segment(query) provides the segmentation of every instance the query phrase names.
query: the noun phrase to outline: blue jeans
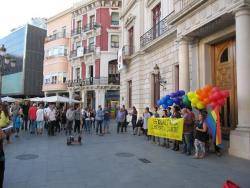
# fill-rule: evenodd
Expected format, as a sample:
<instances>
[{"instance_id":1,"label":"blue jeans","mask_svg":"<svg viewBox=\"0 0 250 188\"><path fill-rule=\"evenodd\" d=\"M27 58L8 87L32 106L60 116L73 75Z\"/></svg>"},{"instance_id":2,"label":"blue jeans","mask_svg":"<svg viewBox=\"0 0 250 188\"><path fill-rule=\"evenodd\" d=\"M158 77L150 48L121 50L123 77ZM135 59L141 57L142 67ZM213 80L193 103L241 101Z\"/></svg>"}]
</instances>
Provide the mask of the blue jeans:
<instances>
[{"instance_id":1,"label":"blue jeans","mask_svg":"<svg viewBox=\"0 0 250 188\"><path fill-rule=\"evenodd\" d=\"M85 120L85 130L86 132L91 133L92 128L91 130L91 124L90 120Z\"/></svg>"},{"instance_id":2,"label":"blue jeans","mask_svg":"<svg viewBox=\"0 0 250 188\"><path fill-rule=\"evenodd\" d=\"M30 133L35 133L36 125L36 121L34 120L30 120Z\"/></svg>"},{"instance_id":3,"label":"blue jeans","mask_svg":"<svg viewBox=\"0 0 250 188\"><path fill-rule=\"evenodd\" d=\"M184 145L183 152L186 153L191 154L192 148L192 141L193 133L184 133L184 137L183 141Z\"/></svg>"}]
</instances>

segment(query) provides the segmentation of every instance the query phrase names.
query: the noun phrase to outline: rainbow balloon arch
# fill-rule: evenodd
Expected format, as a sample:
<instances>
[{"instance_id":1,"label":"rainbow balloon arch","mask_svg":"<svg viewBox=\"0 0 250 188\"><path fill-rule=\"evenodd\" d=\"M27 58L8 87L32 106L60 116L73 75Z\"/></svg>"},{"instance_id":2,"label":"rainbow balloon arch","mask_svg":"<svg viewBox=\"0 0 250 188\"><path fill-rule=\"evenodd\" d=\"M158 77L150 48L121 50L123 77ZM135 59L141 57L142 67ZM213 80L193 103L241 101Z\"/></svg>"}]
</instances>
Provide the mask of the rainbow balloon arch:
<instances>
[{"instance_id":1,"label":"rainbow balloon arch","mask_svg":"<svg viewBox=\"0 0 250 188\"><path fill-rule=\"evenodd\" d=\"M164 110L165 109L171 106L176 105L180 106L182 108L191 108L191 107L195 108L199 110L210 109L218 109L224 105L226 101L227 97L229 97L229 92L224 90L219 89L218 87L214 87L210 85L206 85L205 87L198 89L195 91L191 91L187 93L185 91L181 90L172 93L163 97L159 100L157 102L157 106L162 106Z\"/></svg>"}]
</instances>

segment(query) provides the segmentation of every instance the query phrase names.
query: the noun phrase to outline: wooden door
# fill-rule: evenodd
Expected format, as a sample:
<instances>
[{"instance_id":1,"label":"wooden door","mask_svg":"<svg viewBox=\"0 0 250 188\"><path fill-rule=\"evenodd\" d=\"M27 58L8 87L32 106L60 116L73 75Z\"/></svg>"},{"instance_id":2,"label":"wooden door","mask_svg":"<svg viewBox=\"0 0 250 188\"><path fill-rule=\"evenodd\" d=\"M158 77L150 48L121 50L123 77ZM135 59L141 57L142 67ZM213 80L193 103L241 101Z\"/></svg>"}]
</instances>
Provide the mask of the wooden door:
<instances>
[{"instance_id":1,"label":"wooden door","mask_svg":"<svg viewBox=\"0 0 250 188\"><path fill-rule=\"evenodd\" d=\"M226 90L229 91L230 95L227 99L226 103L225 104L221 109L220 113L221 117L222 132L224 136L229 137L230 130L234 129L236 127L237 121L237 103L236 98L237 100L236 91L236 86L235 53L235 40L230 40L228 41L214 45L214 79L215 85L222 89L222 90Z\"/></svg>"}]
</instances>

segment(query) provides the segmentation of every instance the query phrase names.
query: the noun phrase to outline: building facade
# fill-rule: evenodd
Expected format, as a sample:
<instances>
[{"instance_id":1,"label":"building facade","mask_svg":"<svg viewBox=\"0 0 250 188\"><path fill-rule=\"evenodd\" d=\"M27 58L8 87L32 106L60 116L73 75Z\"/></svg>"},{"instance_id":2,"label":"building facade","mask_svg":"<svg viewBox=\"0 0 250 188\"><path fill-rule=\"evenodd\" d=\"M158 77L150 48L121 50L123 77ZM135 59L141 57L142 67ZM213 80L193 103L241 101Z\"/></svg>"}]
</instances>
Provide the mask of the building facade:
<instances>
[{"instance_id":1,"label":"building facade","mask_svg":"<svg viewBox=\"0 0 250 188\"><path fill-rule=\"evenodd\" d=\"M230 92L230 96L221 110L221 118L223 137L230 139L229 153L243 158L250 159L250 98L248 94L250 89L247 82L250 69L250 0L244 0L149 0L124 0L121 17L122 31L123 57L123 61L124 67L121 71L121 98L120 102L130 107L134 105L142 111L145 106L153 107L158 99L162 96L174 91L181 89L188 91L200 88L207 84L212 84ZM160 67L160 73L156 74L153 69L156 64Z\"/></svg>"},{"instance_id":2,"label":"building facade","mask_svg":"<svg viewBox=\"0 0 250 188\"><path fill-rule=\"evenodd\" d=\"M11 68L7 68L3 73L1 89L1 94L4 96L23 97L42 96L42 74L43 66L44 50L43 52L44 39L46 35L46 30L37 27L29 24L27 24L14 30L7 36L1 39L0 40L0 44L4 44L6 48L9 55L16 60L15 67Z\"/></svg>"},{"instance_id":3,"label":"building facade","mask_svg":"<svg viewBox=\"0 0 250 188\"><path fill-rule=\"evenodd\" d=\"M82 100L85 107L97 108L99 105L106 106L110 104L119 102L119 87L120 77L117 68L117 52L119 47L120 29L120 24L119 20L121 4L121 0L107 0L105 1L97 0L91 1L78 1L73 10L72 9L71 32L71 51L69 57L70 63L72 67L70 80L68 82L68 88L70 96L71 97Z\"/></svg>"},{"instance_id":4,"label":"building facade","mask_svg":"<svg viewBox=\"0 0 250 188\"><path fill-rule=\"evenodd\" d=\"M44 51L45 53L44 63L43 76L43 91L45 94L45 96L56 95L62 95L68 96L67 80L69 80L71 75L70 76L71 70L71 66L68 60L68 58L70 51L70 47L71 25L71 10L73 9L69 9L54 16L47 21L47 36L45 39Z\"/></svg>"}]
</instances>

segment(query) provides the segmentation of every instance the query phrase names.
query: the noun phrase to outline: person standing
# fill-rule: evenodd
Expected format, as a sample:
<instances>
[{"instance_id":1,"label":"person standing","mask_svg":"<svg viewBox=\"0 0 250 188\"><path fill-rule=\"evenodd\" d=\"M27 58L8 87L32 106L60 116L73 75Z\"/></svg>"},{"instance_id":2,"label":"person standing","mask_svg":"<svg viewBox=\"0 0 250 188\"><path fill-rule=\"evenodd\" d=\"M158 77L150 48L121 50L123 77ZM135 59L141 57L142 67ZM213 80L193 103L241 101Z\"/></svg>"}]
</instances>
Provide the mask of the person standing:
<instances>
[{"instance_id":1,"label":"person standing","mask_svg":"<svg viewBox=\"0 0 250 188\"><path fill-rule=\"evenodd\" d=\"M86 133L87 130L86 123L86 116L87 110L83 107L81 112L82 120L82 127Z\"/></svg>"},{"instance_id":2,"label":"person standing","mask_svg":"<svg viewBox=\"0 0 250 188\"><path fill-rule=\"evenodd\" d=\"M173 113L171 117L174 118L181 118L180 107L178 106L174 106L173 109ZM177 151L179 151L179 141L175 140L174 141L174 145L172 149L172 150Z\"/></svg>"},{"instance_id":3,"label":"person standing","mask_svg":"<svg viewBox=\"0 0 250 188\"><path fill-rule=\"evenodd\" d=\"M102 125L104 118L104 113L100 104L98 107L98 111L97 109L95 118L96 122L96 134L98 134L98 130L100 129L100 135L103 135L102 126Z\"/></svg>"},{"instance_id":4,"label":"person standing","mask_svg":"<svg viewBox=\"0 0 250 188\"><path fill-rule=\"evenodd\" d=\"M110 133L109 130L110 114L110 110L107 106L104 110L104 135L105 133L109 134Z\"/></svg>"},{"instance_id":5,"label":"person standing","mask_svg":"<svg viewBox=\"0 0 250 188\"><path fill-rule=\"evenodd\" d=\"M123 125L124 129L125 127L125 132L127 132L127 128L128 124L127 119L128 112L126 108L125 109L125 105L123 105L122 108L124 109L125 115L125 119Z\"/></svg>"},{"instance_id":6,"label":"person standing","mask_svg":"<svg viewBox=\"0 0 250 188\"><path fill-rule=\"evenodd\" d=\"M4 179L5 163L5 155L3 147L3 142L5 135L2 129L0 127L0 187L2 188L3 186Z\"/></svg>"},{"instance_id":7,"label":"person standing","mask_svg":"<svg viewBox=\"0 0 250 188\"><path fill-rule=\"evenodd\" d=\"M25 101L23 105L20 107L22 107L23 115L23 122L22 131L24 129L26 132L28 129L28 116L29 106L29 102L27 101Z\"/></svg>"},{"instance_id":8,"label":"person standing","mask_svg":"<svg viewBox=\"0 0 250 188\"><path fill-rule=\"evenodd\" d=\"M66 121L67 123L66 116L66 106L64 106L62 110L61 117L60 116L61 124L61 129L64 131L66 131Z\"/></svg>"},{"instance_id":9,"label":"person standing","mask_svg":"<svg viewBox=\"0 0 250 188\"><path fill-rule=\"evenodd\" d=\"M120 130L121 127L121 133L123 133L123 129L124 125L123 125L125 121L125 115L126 117L125 113L124 108L120 108L117 113L116 117L117 123L117 134L119 134Z\"/></svg>"},{"instance_id":10,"label":"person standing","mask_svg":"<svg viewBox=\"0 0 250 188\"><path fill-rule=\"evenodd\" d=\"M73 125L74 119L74 110L72 104L67 111L66 113L67 125L66 132L66 136L67 134L71 135Z\"/></svg>"},{"instance_id":11,"label":"person standing","mask_svg":"<svg viewBox=\"0 0 250 188\"><path fill-rule=\"evenodd\" d=\"M207 116L207 112L205 111L201 111L199 114L198 118L198 122L197 122L195 130L196 130L194 146L195 146L195 154L194 158L199 159L201 159L205 157L206 150L205 149L205 143L208 141L209 137L208 132L208 128L205 122L205 120Z\"/></svg>"},{"instance_id":12,"label":"person standing","mask_svg":"<svg viewBox=\"0 0 250 188\"><path fill-rule=\"evenodd\" d=\"M15 127L15 125L16 119L18 115L21 108L18 101L16 101L11 108L12 117L13 127Z\"/></svg>"},{"instance_id":13,"label":"person standing","mask_svg":"<svg viewBox=\"0 0 250 188\"><path fill-rule=\"evenodd\" d=\"M91 118L91 114L90 109L87 109L86 111L85 124L86 130L84 130L90 134L91 132L92 134L92 127Z\"/></svg>"},{"instance_id":14,"label":"person standing","mask_svg":"<svg viewBox=\"0 0 250 188\"><path fill-rule=\"evenodd\" d=\"M48 122L48 136L54 136L54 132L56 121L56 111L55 106L54 104L50 104L47 110L46 114Z\"/></svg>"},{"instance_id":15,"label":"person standing","mask_svg":"<svg viewBox=\"0 0 250 188\"><path fill-rule=\"evenodd\" d=\"M144 112L143 115L143 127L144 133L148 139L149 140L150 140L150 136L148 134L148 124L147 126L148 120L152 115L149 110L149 107L146 107Z\"/></svg>"},{"instance_id":16,"label":"person standing","mask_svg":"<svg viewBox=\"0 0 250 188\"><path fill-rule=\"evenodd\" d=\"M61 107L60 106L56 106L55 111L56 109L56 117L55 130L56 134L57 132L60 133L61 128L60 124L61 124L60 120L61 114Z\"/></svg>"},{"instance_id":17,"label":"person standing","mask_svg":"<svg viewBox=\"0 0 250 188\"><path fill-rule=\"evenodd\" d=\"M36 128L36 114L37 110L36 103L32 103L34 104L29 108L28 115L30 122L30 134L35 134Z\"/></svg>"},{"instance_id":18,"label":"person standing","mask_svg":"<svg viewBox=\"0 0 250 188\"><path fill-rule=\"evenodd\" d=\"M168 108L164 110L163 109L163 113L162 118L169 118L171 115L170 109ZM163 141L163 145L161 146L168 148L170 147L170 143L169 138L164 138Z\"/></svg>"},{"instance_id":19,"label":"person standing","mask_svg":"<svg viewBox=\"0 0 250 188\"><path fill-rule=\"evenodd\" d=\"M188 112L187 108L183 108L182 111L182 115L184 119L183 132L183 141L184 145L183 152L184 154L191 155L192 145L192 141L194 125L194 120L191 113Z\"/></svg>"},{"instance_id":20,"label":"person standing","mask_svg":"<svg viewBox=\"0 0 250 188\"><path fill-rule=\"evenodd\" d=\"M137 110L135 106L133 106L132 113L131 114L132 118L131 122L132 120L133 134L136 135L137 134L137 130L135 131L136 126L137 122L137 114L138 114Z\"/></svg>"},{"instance_id":21,"label":"person standing","mask_svg":"<svg viewBox=\"0 0 250 188\"><path fill-rule=\"evenodd\" d=\"M10 121L9 111L7 105L3 103L1 104L0 105L0 128L3 129L1 128L5 128L9 125ZM11 132L9 131L7 132L6 133L6 139L8 144L12 143L10 141L10 136Z\"/></svg>"},{"instance_id":22,"label":"person standing","mask_svg":"<svg viewBox=\"0 0 250 188\"><path fill-rule=\"evenodd\" d=\"M80 106L76 106L76 108L74 112L74 122L75 120L74 128L74 132L75 134L77 130L78 134L80 134L80 130L81 118L81 113Z\"/></svg>"},{"instance_id":23,"label":"person standing","mask_svg":"<svg viewBox=\"0 0 250 188\"><path fill-rule=\"evenodd\" d=\"M155 118L159 118L160 116L158 112L158 108L156 105L154 109L153 116ZM160 138L155 136L152 136L153 142L155 145L156 143L156 139L157 137L158 145L160 145Z\"/></svg>"},{"instance_id":24,"label":"person standing","mask_svg":"<svg viewBox=\"0 0 250 188\"><path fill-rule=\"evenodd\" d=\"M40 133L42 136L43 131L44 121L44 112L43 105L41 104L39 104L38 111L37 109L36 116L37 132L38 136Z\"/></svg>"}]
</instances>

